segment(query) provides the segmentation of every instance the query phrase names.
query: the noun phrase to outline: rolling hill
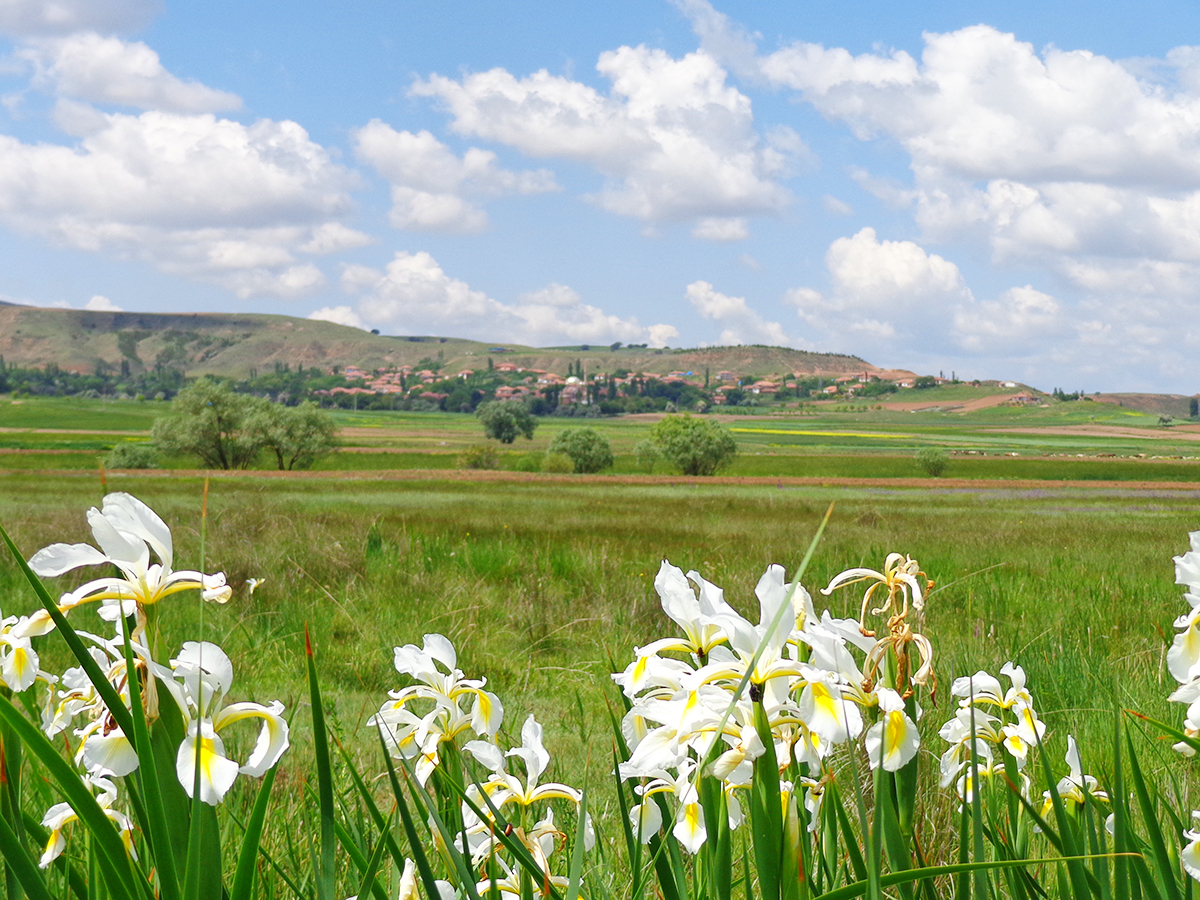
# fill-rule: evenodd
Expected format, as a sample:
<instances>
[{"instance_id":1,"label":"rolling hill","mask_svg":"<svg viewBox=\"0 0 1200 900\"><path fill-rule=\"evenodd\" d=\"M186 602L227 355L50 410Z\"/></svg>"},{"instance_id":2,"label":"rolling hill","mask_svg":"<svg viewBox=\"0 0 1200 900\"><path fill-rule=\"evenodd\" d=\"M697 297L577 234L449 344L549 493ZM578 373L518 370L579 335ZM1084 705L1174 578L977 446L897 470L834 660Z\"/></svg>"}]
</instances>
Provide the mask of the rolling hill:
<instances>
[{"instance_id":1,"label":"rolling hill","mask_svg":"<svg viewBox=\"0 0 1200 900\"><path fill-rule=\"evenodd\" d=\"M827 376L866 371L892 377L912 376L905 370L883 370L853 355L814 353L777 347L747 346L679 350L642 348L576 347L536 348L512 344L490 344L457 338L422 336L402 337L378 335L332 323L279 315L224 313L162 313L108 312L43 308L0 303L0 354L8 365L41 367L53 363L66 370L86 373L127 363L135 370L161 364L183 369L188 376L207 374L245 378L254 370L266 371L278 363L326 368L355 365L368 369L418 364L426 359L441 361L444 371L486 367L488 359L566 374L568 364L580 361L588 372L610 372L622 369L660 374L676 371L731 371L743 376L763 377L790 372Z\"/></svg>"}]
</instances>

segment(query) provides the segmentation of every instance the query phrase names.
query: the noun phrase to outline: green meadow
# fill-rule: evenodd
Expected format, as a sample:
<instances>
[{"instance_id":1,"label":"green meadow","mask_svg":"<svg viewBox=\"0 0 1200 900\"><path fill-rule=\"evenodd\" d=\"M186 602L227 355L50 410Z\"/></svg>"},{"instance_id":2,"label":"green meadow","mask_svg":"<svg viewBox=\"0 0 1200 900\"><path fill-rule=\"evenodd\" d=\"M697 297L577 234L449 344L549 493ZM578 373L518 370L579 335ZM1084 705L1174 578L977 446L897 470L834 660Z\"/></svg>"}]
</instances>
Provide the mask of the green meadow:
<instances>
[{"instance_id":1,"label":"green meadow","mask_svg":"<svg viewBox=\"0 0 1200 900\"><path fill-rule=\"evenodd\" d=\"M722 585L735 608L757 619L753 588L768 563L795 567L830 502L834 515L804 581L818 606L844 616L858 613L850 596L822 597L817 590L850 565L880 567L891 550L913 555L937 585L928 603L925 631L934 643L941 697L954 677L1014 660L1025 667L1041 713L1058 743L1070 732L1103 748L1113 708L1133 708L1172 722L1180 711L1164 701L1173 686L1162 665L1173 618L1185 608L1169 557L1187 550L1187 531L1200 528L1200 506L1194 492L1071 488L860 488L578 483L256 479L212 479L206 533L206 570L224 570L236 592L226 607L180 597L162 610L168 642L204 637L223 645L236 665L238 695L286 702L299 739L283 766L306 764L303 628L312 632L333 720L343 740L368 760L376 748L364 720L398 684L391 649L435 630L452 638L468 675L485 675L506 704L512 729L533 711L547 726L551 750L600 777L608 766L605 707L614 698L606 673L624 666L634 648L671 632L652 585L662 558ZM27 556L51 541L90 541L83 513L102 498L96 476L0 476L0 519ZM198 564L202 478L110 475L107 487L131 492L155 508L174 529L177 567ZM35 603L11 560L0 563L4 615L27 612ZM948 705L927 716L925 745L933 755ZM52 635L42 640L51 671L68 664L63 648ZM84 631L106 627L83 609L72 616ZM55 581L65 591L91 575L83 570ZM244 587L247 578L265 579L252 597Z\"/></svg>"},{"instance_id":2,"label":"green meadow","mask_svg":"<svg viewBox=\"0 0 1200 900\"><path fill-rule=\"evenodd\" d=\"M966 412L958 405L976 399L980 389L959 385L899 393L900 401L928 403L918 410L884 409L870 403L810 404L757 411L739 408L720 414L739 444L739 457L725 474L738 476L896 479L922 476L912 457L922 447L938 447L952 455L946 478L1150 481L1196 482L1200 456L1200 429L1188 422L1162 428L1157 416L1106 403L1079 401L1028 407L993 406ZM29 398L17 401L0 399L0 471L94 470L116 442L144 440L154 419L170 409L162 402L80 400L73 398ZM316 471L342 472L456 468L460 450L483 441L478 420L465 414L334 411L343 451L317 463ZM541 457L557 433L569 427L592 426L610 440L616 458L613 473L627 475L641 473L634 449L656 419L653 415L595 419L543 418L531 442L523 439L501 450L502 469L528 468L526 457ZM166 469L192 469L197 462L183 457L163 460ZM272 468L265 455L255 468ZM654 473L670 474L662 463Z\"/></svg>"},{"instance_id":3,"label":"green meadow","mask_svg":"<svg viewBox=\"0 0 1200 900\"><path fill-rule=\"evenodd\" d=\"M1084 748L1088 771L1110 778L1113 714L1128 708L1177 725L1184 709L1165 700L1175 685L1163 664L1175 617L1187 609L1171 563L1200 525L1194 442L1146 415L1133 432L1064 431L1053 426L1096 424L1056 418L1037 430L1044 408L1015 419L1022 432L1000 431L1002 415L827 408L728 420L741 452L729 474L762 477L736 483L568 476L473 481L452 472L460 449L480 441L478 422L466 415L386 413L339 413L343 449L312 473L281 477L253 471L209 480L206 518L201 519L205 482L187 459L167 460L167 472L106 472L106 489L129 491L155 509L173 529L176 567L225 572L235 593L227 605L203 604L190 592L161 601L160 626L169 653L186 640L210 639L225 648L235 668L232 698L284 702L293 733L275 784L278 822L267 834L267 849L291 872L311 865L287 829L308 815L316 760L305 670L305 629L314 643L328 726L356 769L370 780L383 772L377 737L365 722L405 680L393 669L393 649L435 631L452 639L467 677L484 677L506 706L501 739L513 742L530 712L543 724L553 762L545 777L586 784L607 854L618 844L609 710L620 702L608 674L624 668L635 648L677 631L662 611L652 583L663 558L721 585L734 608L757 621L754 585L771 562L794 571L830 504L833 514L804 579L818 610L857 617L859 593L819 594L835 574L854 565L881 568L888 552L911 553L934 583L921 629L934 646L937 689L922 721L920 813L933 860L953 857L954 793L936 788L941 726L953 713L953 678L1015 662L1023 666L1047 734L1049 760L1060 769L1068 734ZM115 441L141 438L164 404L30 401L0 407L0 519L26 557L51 542L92 542L84 513L103 498L98 462ZM544 451L561 428L591 424L613 442L619 476L638 472L632 450L654 420L630 417L598 420L544 419L534 437L505 451L505 469ZM1173 804L1188 810L1196 787L1167 742L1137 738L1142 766ZM0 559L0 608L5 616L32 611L36 602L14 562ZM947 481L917 479L914 451L926 445L954 449ZM59 673L72 664L60 637L37 638L43 669ZM238 818L248 815L257 783L245 777L224 803ZM70 614L76 629L103 634L112 628L85 607ZM50 581L52 591L68 591L100 573L84 569ZM869 484L784 483L791 476L873 478ZM597 866L592 877L620 896L620 871ZM249 753L253 730L231 737L230 752ZM420 479L379 477L402 469L427 469ZM336 761L334 774L345 783L350 769ZM1134 418L1104 406L1124 424ZM1086 486L1090 479L1129 484Z\"/></svg>"}]
</instances>

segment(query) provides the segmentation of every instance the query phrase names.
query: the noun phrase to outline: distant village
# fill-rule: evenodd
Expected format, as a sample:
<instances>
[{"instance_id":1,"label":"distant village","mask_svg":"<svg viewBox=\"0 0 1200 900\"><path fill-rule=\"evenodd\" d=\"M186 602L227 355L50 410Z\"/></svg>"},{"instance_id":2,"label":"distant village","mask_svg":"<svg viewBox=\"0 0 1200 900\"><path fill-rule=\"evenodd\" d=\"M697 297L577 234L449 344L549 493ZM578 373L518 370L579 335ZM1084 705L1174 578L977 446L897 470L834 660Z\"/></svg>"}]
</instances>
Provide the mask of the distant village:
<instances>
[{"instance_id":1,"label":"distant village","mask_svg":"<svg viewBox=\"0 0 1200 900\"><path fill-rule=\"evenodd\" d=\"M731 371L674 371L663 374L616 369L612 372L587 372L581 362L570 363L566 374L524 366L517 362L488 360L487 368L441 371L440 365L406 365L373 370L351 365L334 372L345 383L310 391L312 396L334 405L362 408L423 408L425 404L452 411L466 411L487 400L526 401L538 414L569 414L570 409L586 411L578 414L603 415L673 409L771 405L802 400L829 400L884 396L906 388L922 388L961 382L942 376L909 376L891 379L869 370L823 376L798 372L761 379ZM1002 388L1017 388L1015 382L988 382ZM1015 402L1035 401L1034 396L1017 395Z\"/></svg>"}]
</instances>

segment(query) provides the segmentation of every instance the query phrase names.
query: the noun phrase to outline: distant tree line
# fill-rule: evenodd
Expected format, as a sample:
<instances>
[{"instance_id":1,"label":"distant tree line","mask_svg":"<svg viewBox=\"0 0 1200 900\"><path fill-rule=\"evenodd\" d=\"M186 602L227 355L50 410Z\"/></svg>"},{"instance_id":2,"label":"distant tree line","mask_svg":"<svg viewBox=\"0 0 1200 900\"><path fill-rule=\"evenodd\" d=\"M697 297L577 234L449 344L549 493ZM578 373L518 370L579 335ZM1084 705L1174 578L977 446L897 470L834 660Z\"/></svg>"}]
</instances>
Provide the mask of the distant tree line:
<instances>
[{"instance_id":1,"label":"distant tree line","mask_svg":"<svg viewBox=\"0 0 1200 900\"><path fill-rule=\"evenodd\" d=\"M0 355L0 392L36 396L81 396L156 399L170 399L185 385L185 376L183 370L167 365L157 365L135 371L127 359L119 364L97 363L91 373L79 373L63 369L53 362L41 367L23 367L6 364Z\"/></svg>"}]
</instances>

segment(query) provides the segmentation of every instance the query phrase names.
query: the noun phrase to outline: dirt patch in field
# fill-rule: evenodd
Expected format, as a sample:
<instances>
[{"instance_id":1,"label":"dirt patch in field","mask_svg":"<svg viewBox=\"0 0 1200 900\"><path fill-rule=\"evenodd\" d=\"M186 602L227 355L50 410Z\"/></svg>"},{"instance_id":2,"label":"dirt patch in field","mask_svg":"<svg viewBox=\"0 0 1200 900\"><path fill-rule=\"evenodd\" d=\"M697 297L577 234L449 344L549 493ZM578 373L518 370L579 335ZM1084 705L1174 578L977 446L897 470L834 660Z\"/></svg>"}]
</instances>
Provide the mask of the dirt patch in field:
<instances>
[{"instance_id":1,"label":"dirt patch in field","mask_svg":"<svg viewBox=\"0 0 1200 900\"><path fill-rule=\"evenodd\" d=\"M1058 426L994 428L986 429L991 432L1017 434L1033 434L1044 435L1048 434L1117 437L1123 437L1154 440L1164 440L1177 439L1191 441L1200 441L1200 425L1190 425L1176 426L1169 428L1151 429L1092 424Z\"/></svg>"},{"instance_id":2,"label":"dirt patch in field","mask_svg":"<svg viewBox=\"0 0 1200 900\"><path fill-rule=\"evenodd\" d=\"M948 411L963 412L969 412L1001 405L1005 403L1014 396L1013 392L960 401L925 402L887 402L880 404L883 408L898 411L907 411L936 408Z\"/></svg>"},{"instance_id":3,"label":"dirt patch in field","mask_svg":"<svg viewBox=\"0 0 1200 900\"><path fill-rule=\"evenodd\" d=\"M1200 481L1049 480L1041 479L887 478L734 476L699 477L663 475L557 475L501 471L409 469L399 470L299 472L289 471L109 470L108 477L136 476L140 477L242 479L247 478L361 481L438 481L634 485L785 487L865 487L949 490L1024 490L1074 488L1138 491L1169 491L1200 492ZM97 477L93 471L53 470L0 470L0 475Z\"/></svg>"}]
</instances>

